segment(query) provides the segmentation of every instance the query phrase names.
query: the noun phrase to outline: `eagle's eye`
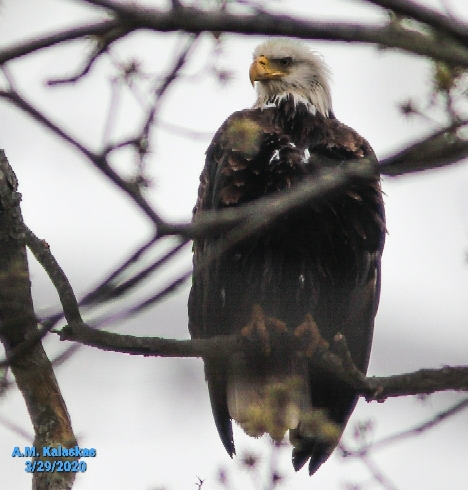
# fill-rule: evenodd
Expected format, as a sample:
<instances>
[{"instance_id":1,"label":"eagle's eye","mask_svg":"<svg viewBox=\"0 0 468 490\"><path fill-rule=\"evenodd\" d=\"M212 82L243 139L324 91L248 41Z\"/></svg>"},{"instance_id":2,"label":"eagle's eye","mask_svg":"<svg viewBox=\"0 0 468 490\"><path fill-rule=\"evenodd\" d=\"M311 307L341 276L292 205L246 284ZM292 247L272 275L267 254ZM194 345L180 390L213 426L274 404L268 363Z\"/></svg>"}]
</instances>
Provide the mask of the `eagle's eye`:
<instances>
[{"instance_id":1,"label":"eagle's eye","mask_svg":"<svg viewBox=\"0 0 468 490\"><path fill-rule=\"evenodd\" d=\"M285 58L280 58L278 61L281 66L286 67L290 66L292 62L292 57L283 57Z\"/></svg>"}]
</instances>

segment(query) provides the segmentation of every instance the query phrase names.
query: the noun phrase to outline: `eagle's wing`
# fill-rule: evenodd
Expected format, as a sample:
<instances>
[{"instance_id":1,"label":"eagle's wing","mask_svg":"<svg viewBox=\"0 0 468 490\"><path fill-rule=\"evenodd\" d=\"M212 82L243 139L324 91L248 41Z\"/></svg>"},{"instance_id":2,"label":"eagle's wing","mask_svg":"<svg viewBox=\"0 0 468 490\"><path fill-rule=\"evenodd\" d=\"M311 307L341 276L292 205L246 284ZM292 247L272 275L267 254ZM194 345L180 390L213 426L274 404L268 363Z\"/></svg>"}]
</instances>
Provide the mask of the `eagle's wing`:
<instances>
[{"instance_id":1,"label":"eagle's wing","mask_svg":"<svg viewBox=\"0 0 468 490\"><path fill-rule=\"evenodd\" d=\"M266 315L285 323L289 329L295 329L309 313L317 324L323 337L330 341L338 331L345 334L354 363L364 372L367 368L380 283L380 259L385 235L384 214L378 177L369 181L357 181L344 191L326 198L319 204L308 205L275 222L273 226L256 234L237 245L209 267L198 270L201 262L223 244L224 234L194 240L194 278L189 300L189 328L193 338L206 338L216 335L237 333L248 323L254 305L259 305ZM349 160L364 157L375 158L369 144L354 131L335 119L328 119L286 106L281 108L235 112L219 129L207 151L205 167L201 175L198 200L194 210L194 220L205 210L241 205L288 188L307 177L313 177L321 168L338 166ZM308 395L312 406L325 409L329 417L343 428L357 400L356 393L328 375L310 367L300 375L306 379ZM230 455L234 453L230 410L227 402L229 377L236 378L236 364L205 362L205 370L215 422L224 445ZM301 430L291 430L291 438L295 440L293 464L297 470L311 457L309 469L312 473L328 456L333 447Z\"/></svg>"}]
</instances>

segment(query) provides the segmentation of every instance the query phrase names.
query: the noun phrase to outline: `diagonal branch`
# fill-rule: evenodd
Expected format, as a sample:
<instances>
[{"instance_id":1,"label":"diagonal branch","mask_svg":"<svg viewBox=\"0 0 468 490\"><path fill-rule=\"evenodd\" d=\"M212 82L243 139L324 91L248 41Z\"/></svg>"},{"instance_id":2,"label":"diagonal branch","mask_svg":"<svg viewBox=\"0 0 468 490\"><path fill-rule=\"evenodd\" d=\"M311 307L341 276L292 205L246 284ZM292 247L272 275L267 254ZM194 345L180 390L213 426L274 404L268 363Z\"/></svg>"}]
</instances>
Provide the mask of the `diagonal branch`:
<instances>
[{"instance_id":1,"label":"diagonal branch","mask_svg":"<svg viewBox=\"0 0 468 490\"><path fill-rule=\"evenodd\" d=\"M383 448L389 445L422 433L432 428L448 418L468 408L468 399L464 398L447 409L437 414L429 420L414 427L381 439L371 444L368 449L374 450Z\"/></svg>"},{"instance_id":2,"label":"diagonal branch","mask_svg":"<svg viewBox=\"0 0 468 490\"><path fill-rule=\"evenodd\" d=\"M216 211L205 211L192 222L184 224L165 224L160 230L160 234L178 235L190 238L197 238L216 233L231 231L225 247L230 247L250 234L270 225L280 217L307 203L322 199L332 193L344 188L355 179L372 178L376 171L383 175L396 176L441 167L458 162L468 157L468 140L460 137L457 131L466 125L466 120L454 126L447 127L382 160L379 164L367 159L352 160L345 166L333 169L328 169L311 179L306 179L292 189L273 196L268 196L243 206ZM224 249L218 252L225 253Z\"/></svg>"},{"instance_id":3,"label":"diagonal branch","mask_svg":"<svg viewBox=\"0 0 468 490\"><path fill-rule=\"evenodd\" d=\"M183 240L176 244L165 254L146 268L121 283L121 277L134 262L135 264L143 252L150 247L157 240L153 238L142 247L141 247L122 265L114 271L99 285L90 292L80 301L80 305L85 306L94 305L121 296L139 284L151 274L165 264L187 245L188 241Z\"/></svg>"},{"instance_id":4,"label":"diagonal branch","mask_svg":"<svg viewBox=\"0 0 468 490\"><path fill-rule=\"evenodd\" d=\"M0 416L0 425L14 433L18 438L18 436L25 440L27 444L31 444L34 438L34 436L28 432L22 427L14 422L9 420L1 415Z\"/></svg>"},{"instance_id":5,"label":"diagonal branch","mask_svg":"<svg viewBox=\"0 0 468 490\"><path fill-rule=\"evenodd\" d=\"M116 41L127 35L130 31L122 26L117 28L113 28L100 35L96 41L96 45L93 51L87 61L79 72L72 76L65 78L50 80L46 83L50 86L69 83L74 83L76 82L88 74L93 65L102 54L106 52L111 45Z\"/></svg>"},{"instance_id":6,"label":"diagonal branch","mask_svg":"<svg viewBox=\"0 0 468 490\"><path fill-rule=\"evenodd\" d=\"M144 310L155 305L160 302L168 296L173 293L180 287L185 284L188 279L193 275L191 270L184 273L171 282L161 290L133 306L124 310L93 322L93 325L97 328L102 328L109 324L127 319L137 315Z\"/></svg>"},{"instance_id":7,"label":"diagonal branch","mask_svg":"<svg viewBox=\"0 0 468 490\"><path fill-rule=\"evenodd\" d=\"M201 237L211 233L227 231L237 225L242 224L232 232L227 246L231 247L250 234L262 228L269 226L276 220L293 210L319 199L347 186L356 179L366 179L374 177L378 168L377 164L371 159L362 158L358 160L353 160L339 168L325 169L312 178L307 178L290 190L285 190L278 195L268 196L240 207L218 211L205 211L190 224L166 224L160 229L160 233L171 235L177 234L189 238Z\"/></svg>"},{"instance_id":8,"label":"diagonal branch","mask_svg":"<svg viewBox=\"0 0 468 490\"><path fill-rule=\"evenodd\" d=\"M62 318L65 317L69 324L83 323L76 298L68 279L53 255L51 254L49 246L45 240L41 240L21 222L19 228L24 236L24 241L27 245L37 260L42 266L51 280L59 296L63 310L63 314L59 313L52 316L42 322L42 328L36 329L32 332L21 342L16 345L10 351L6 359L0 362L0 368L11 365L15 360L20 359L31 352Z\"/></svg>"},{"instance_id":9,"label":"diagonal branch","mask_svg":"<svg viewBox=\"0 0 468 490\"><path fill-rule=\"evenodd\" d=\"M24 225L25 235L25 243L34 255L36 259L42 266L51 280L60 298L66 320L70 324L83 322L81 316L76 298L67 277L51 252L49 246L45 240L41 240L28 228Z\"/></svg>"},{"instance_id":10,"label":"diagonal branch","mask_svg":"<svg viewBox=\"0 0 468 490\"><path fill-rule=\"evenodd\" d=\"M48 118L42 113L28 102L12 88L9 90L0 90L0 97L4 98L22 110L34 119L53 132L81 152L85 157L117 186L131 197L157 227L165 224L161 217L156 213L140 193L139 188L122 178L109 164L106 153L98 154L94 153Z\"/></svg>"},{"instance_id":11,"label":"diagonal branch","mask_svg":"<svg viewBox=\"0 0 468 490\"><path fill-rule=\"evenodd\" d=\"M156 98L155 102L148 115L140 136L140 137L147 137L153 123L161 106L164 95L175 80L178 78L180 71L186 63L188 58L192 51L198 38L198 35L189 39L185 47L176 59L171 70L169 72L164 78L162 82L155 92Z\"/></svg>"},{"instance_id":12,"label":"diagonal branch","mask_svg":"<svg viewBox=\"0 0 468 490\"><path fill-rule=\"evenodd\" d=\"M0 65L12 60L61 43L79 39L83 39L89 36L104 36L116 29L121 29L121 22L116 19L111 19L81 26L69 28L65 28L60 31L45 36L41 38L34 38L0 50Z\"/></svg>"},{"instance_id":13,"label":"diagonal branch","mask_svg":"<svg viewBox=\"0 0 468 490\"><path fill-rule=\"evenodd\" d=\"M417 4L409 0L367 0L368 2L392 11L396 14L406 16L440 30L448 34L453 36L463 43L468 43L468 24L454 18L450 18L443 14L425 6Z\"/></svg>"},{"instance_id":14,"label":"diagonal branch","mask_svg":"<svg viewBox=\"0 0 468 490\"><path fill-rule=\"evenodd\" d=\"M391 176L397 176L409 173L443 167L460 161L468 157L468 139L459 137L458 130L466 126L467 122L463 121L452 127L448 127L444 128L390 156L380 161L379 169L381 174Z\"/></svg>"}]
</instances>

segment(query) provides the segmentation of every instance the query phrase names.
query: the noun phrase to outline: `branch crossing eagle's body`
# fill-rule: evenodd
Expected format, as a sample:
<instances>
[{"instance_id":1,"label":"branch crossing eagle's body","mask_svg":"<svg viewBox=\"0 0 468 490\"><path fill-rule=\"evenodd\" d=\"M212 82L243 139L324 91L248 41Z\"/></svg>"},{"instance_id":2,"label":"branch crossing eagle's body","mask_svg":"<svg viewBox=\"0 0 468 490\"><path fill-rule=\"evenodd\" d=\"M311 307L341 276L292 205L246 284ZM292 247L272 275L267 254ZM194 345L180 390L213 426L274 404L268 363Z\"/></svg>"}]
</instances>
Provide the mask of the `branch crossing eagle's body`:
<instances>
[{"instance_id":1,"label":"branch crossing eagle's body","mask_svg":"<svg viewBox=\"0 0 468 490\"><path fill-rule=\"evenodd\" d=\"M229 232L194 240L194 279L189 301L189 328L193 338L206 338L256 330L259 336L271 329L286 329L298 333L316 325L323 339L330 342L338 332L345 335L354 363L364 373L367 368L380 286L380 261L385 235L385 218L378 176L369 180L357 180L345 189L296 209L244 239L205 267L203 262L226 245ZM269 40L257 48L250 71L251 80L257 82L258 99L253 108L234 113L220 127L208 149L193 220L205 211L244 205L263 197L286 191L305 179L312 178L328 167L338 167L349 160L375 156L367 141L335 118L332 112L327 69L320 58L297 41ZM293 466L298 471L310 457L309 470L311 475L331 453L357 401L357 395L349 386L317 368L285 345L283 349L274 346L270 352L246 352L218 361L205 361L205 370L215 422L226 451L232 456L235 451L232 433L232 418L250 435L259 436L266 431L275 440L281 440L288 429L293 447Z\"/></svg>"}]
</instances>

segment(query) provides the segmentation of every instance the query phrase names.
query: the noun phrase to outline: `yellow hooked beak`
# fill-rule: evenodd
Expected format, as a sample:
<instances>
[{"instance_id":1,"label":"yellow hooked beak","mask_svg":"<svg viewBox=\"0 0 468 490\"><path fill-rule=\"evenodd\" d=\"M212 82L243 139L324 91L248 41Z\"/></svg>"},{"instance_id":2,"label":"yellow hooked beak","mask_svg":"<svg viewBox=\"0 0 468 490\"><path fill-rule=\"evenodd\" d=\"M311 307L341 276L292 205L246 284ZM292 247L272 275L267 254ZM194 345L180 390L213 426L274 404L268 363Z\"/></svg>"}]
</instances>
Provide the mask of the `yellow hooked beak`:
<instances>
[{"instance_id":1,"label":"yellow hooked beak","mask_svg":"<svg viewBox=\"0 0 468 490\"><path fill-rule=\"evenodd\" d=\"M250 80L253 86L255 81L267 80L278 79L284 76L286 72L273 65L266 56L261 55L256 58L251 65L249 70L249 74Z\"/></svg>"}]
</instances>

